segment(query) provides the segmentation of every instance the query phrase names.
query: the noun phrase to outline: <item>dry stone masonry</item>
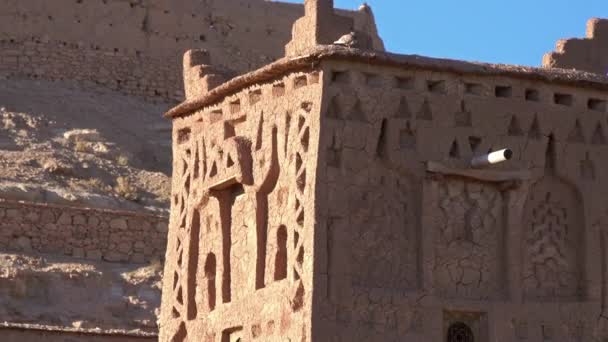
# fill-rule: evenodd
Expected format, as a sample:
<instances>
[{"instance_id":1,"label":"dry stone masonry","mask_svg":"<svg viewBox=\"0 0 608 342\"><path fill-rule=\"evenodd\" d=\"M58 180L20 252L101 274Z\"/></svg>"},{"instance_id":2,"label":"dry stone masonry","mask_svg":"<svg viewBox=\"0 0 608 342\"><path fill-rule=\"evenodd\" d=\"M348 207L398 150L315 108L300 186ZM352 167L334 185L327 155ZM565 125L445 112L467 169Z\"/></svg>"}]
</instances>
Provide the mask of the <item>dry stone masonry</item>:
<instances>
[{"instance_id":1,"label":"dry stone masonry","mask_svg":"<svg viewBox=\"0 0 608 342\"><path fill-rule=\"evenodd\" d=\"M1 200L0 205L0 250L12 252L41 253L69 256L96 261L143 263L163 259L166 245L167 218L147 214L58 206L42 204L9 201Z\"/></svg>"},{"instance_id":2,"label":"dry stone masonry","mask_svg":"<svg viewBox=\"0 0 608 342\"><path fill-rule=\"evenodd\" d=\"M65 341L69 340L88 341L151 341L157 339L157 311L160 304L161 267L166 248L167 218L150 214L13 201L0 200L0 316L0 341Z\"/></svg>"},{"instance_id":3,"label":"dry stone masonry","mask_svg":"<svg viewBox=\"0 0 608 342\"><path fill-rule=\"evenodd\" d=\"M280 57L289 38L290 27L303 11L301 5L259 0L186 0L161 2L112 0L97 1L85 0L58 0L42 4L33 0L5 0L0 3L0 77L79 81L84 87L94 84L153 101L175 102L183 99L184 93L179 68L179 61L184 51L193 47L206 48L217 65L235 74L242 73L270 62ZM376 32L372 13L368 10L340 12L352 20L359 31L371 31L377 47L383 46Z\"/></svg>"},{"instance_id":4,"label":"dry stone masonry","mask_svg":"<svg viewBox=\"0 0 608 342\"><path fill-rule=\"evenodd\" d=\"M11 78L44 79L53 81L68 80L80 82L84 86L101 86L127 95L140 97L153 101L175 101L184 97L177 67L164 65L164 58L149 56L144 56L129 52L97 47L85 46L81 43L72 43L57 40L51 41L47 38L2 39L0 34L0 76Z\"/></svg>"},{"instance_id":5,"label":"dry stone masonry","mask_svg":"<svg viewBox=\"0 0 608 342\"><path fill-rule=\"evenodd\" d=\"M605 203L607 160L607 120L608 80L604 75L560 69L489 65L374 52L373 41L333 10L333 1L305 0L306 15L294 24L292 41L285 47L288 57L224 82L203 51L192 50L184 57L187 100L165 114L173 123L173 187L160 323L160 341L510 341L603 341L608 339L606 246L607 210ZM471 159L505 148L512 150L512 159L496 165L471 167ZM331 42L350 32L361 38L358 48L338 46Z\"/></svg>"}]
</instances>

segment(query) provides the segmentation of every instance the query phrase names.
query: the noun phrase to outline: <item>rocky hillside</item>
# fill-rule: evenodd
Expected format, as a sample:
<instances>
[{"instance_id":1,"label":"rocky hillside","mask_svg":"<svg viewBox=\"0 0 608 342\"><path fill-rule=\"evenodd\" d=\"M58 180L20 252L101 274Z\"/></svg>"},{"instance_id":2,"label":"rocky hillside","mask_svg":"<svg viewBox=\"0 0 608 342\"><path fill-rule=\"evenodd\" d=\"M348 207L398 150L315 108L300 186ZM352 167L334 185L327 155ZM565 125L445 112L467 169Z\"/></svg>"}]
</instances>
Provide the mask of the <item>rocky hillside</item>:
<instances>
[{"instance_id":1,"label":"rocky hillside","mask_svg":"<svg viewBox=\"0 0 608 342\"><path fill-rule=\"evenodd\" d=\"M145 265L117 264L87 261L64 257L0 253L0 327L45 328L57 327L57 329L74 331L130 333L144 335L157 333L157 312L160 305L161 267L160 262Z\"/></svg>"},{"instance_id":2,"label":"rocky hillside","mask_svg":"<svg viewBox=\"0 0 608 342\"><path fill-rule=\"evenodd\" d=\"M152 104L92 86L86 90L72 83L24 80L0 80L0 197L11 199L105 208L167 212L170 187L171 150L170 139L170 123L160 116L170 106L164 103Z\"/></svg>"}]
</instances>

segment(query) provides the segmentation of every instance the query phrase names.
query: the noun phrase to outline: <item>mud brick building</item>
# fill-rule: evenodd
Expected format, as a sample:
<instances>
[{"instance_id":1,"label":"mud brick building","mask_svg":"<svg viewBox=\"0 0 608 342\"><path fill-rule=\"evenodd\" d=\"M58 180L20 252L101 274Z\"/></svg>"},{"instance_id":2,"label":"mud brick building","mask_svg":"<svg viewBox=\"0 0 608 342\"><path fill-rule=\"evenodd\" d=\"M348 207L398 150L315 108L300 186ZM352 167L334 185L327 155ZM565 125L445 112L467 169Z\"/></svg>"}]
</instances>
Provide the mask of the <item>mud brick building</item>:
<instances>
[{"instance_id":1,"label":"mud brick building","mask_svg":"<svg viewBox=\"0 0 608 342\"><path fill-rule=\"evenodd\" d=\"M184 59L187 100L165 114L173 123L173 191L161 317L160 341L604 341L608 336L605 319L608 215L606 203L608 160L607 124L608 78L595 72L608 65L598 57L591 63L562 65L589 71L482 64L391 54L373 50L372 33L353 29L352 21L333 12L333 1L306 0L306 15L297 21L284 58L229 81L205 51L189 50ZM514 152L510 160L494 165L472 168L471 159L505 148ZM599 33L606 22L594 19L590 31ZM577 54L568 49L554 54L555 66L561 66L559 55ZM344 35L353 32L351 43L331 44ZM608 47L607 41L593 40L593 45Z\"/></svg>"},{"instance_id":2,"label":"mud brick building","mask_svg":"<svg viewBox=\"0 0 608 342\"><path fill-rule=\"evenodd\" d=\"M302 4L262 0L54 0L1 0L0 5L0 203L0 342L121 341L158 341L157 321L161 298L160 284L166 245L168 219L164 216L165 198L157 197L158 202L134 201L116 196L117 176L126 176L130 183L146 184L142 192L145 197L165 188L171 157L170 125L159 114L184 99L181 59L186 49L205 48L222 74L237 75L262 66L283 56L284 46L291 38L290 27L305 12ZM357 30L373 32L374 47L382 50L382 42L377 36L371 12L363 10L337 10L340 14L352 19ZM76 140L65 140L65 133L74 129L96 130L105 146L102 150L76 148ZM112 172L120 169L127 171L120 175ZM144 174L128 171L141 168Z\"/></svg>"}]
</instances>

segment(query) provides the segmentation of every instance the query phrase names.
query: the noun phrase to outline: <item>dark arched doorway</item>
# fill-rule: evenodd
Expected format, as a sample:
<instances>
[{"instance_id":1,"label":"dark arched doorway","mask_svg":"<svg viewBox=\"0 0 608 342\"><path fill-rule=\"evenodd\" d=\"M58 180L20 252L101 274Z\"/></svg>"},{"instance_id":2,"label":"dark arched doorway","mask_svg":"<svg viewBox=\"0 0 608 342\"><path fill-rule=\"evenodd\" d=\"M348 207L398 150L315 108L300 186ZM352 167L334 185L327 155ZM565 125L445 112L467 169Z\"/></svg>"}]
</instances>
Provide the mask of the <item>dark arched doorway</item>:
<instances>
[{"instance_id":1,"label":"dark arched doorway","mask_svg":"<svg viewBox=\"0 0 608 342\"><path fill-rule=\"evenodd\" d=\"M457 322L450 325L448 329L447 336L447 342L475 342L474 335L471 329L467 324L461 322Z\"/></svg>"}]
</instances>

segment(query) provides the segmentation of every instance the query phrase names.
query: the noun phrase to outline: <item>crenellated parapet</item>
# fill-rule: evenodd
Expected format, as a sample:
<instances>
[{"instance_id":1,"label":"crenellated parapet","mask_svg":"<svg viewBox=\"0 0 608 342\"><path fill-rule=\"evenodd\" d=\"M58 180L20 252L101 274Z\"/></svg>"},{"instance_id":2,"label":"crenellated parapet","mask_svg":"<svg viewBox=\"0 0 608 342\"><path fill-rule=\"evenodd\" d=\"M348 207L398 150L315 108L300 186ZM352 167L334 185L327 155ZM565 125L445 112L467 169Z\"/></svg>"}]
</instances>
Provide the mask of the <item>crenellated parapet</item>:
<instances>
[{"instance_id":1,"label":"crenellated parapet","mask_svg":"<svg viewBox=\"0 0 608 342\"><path fill-rule=\"evenodd\" d=\"M184 88L186 100L206 93L212 89L223 83L228 79L227 72L211 65L211 58L209 52L206 50L195 49L185 52L183 59L183 68Z\"/></svg>"},{"instance_id":2,"label":"crenellated parapet","mask_svg":"<svg viewBox=\"0 0 608 342\"><path fill-rule=\"evenodd\" d=\"M606 75L608 72L608 19L591 18L587 23L586 37L581 39L577 38L559 40L556 45L556 50L543 56L543 67L554 68L575 69L585 71Z\"/></svg>"},{"instance_id":3,"label":"crenellated parapet","mask_svg":"<svg viewBox=\"0 0 608 342\"><path fill-rule=\"evenodd\" d=\"M185 99L180 76L180 61L184 51L193 48L205 48L216 66L242 73L260 67L283 56L285 42L289 41L292 24L304 13L303 5L261 0L225 0L212 2L208 0L186 0L176 3L169 1L161 2L110 0L104 1L58 0L42 8L36 0L0 1L0 74L0 78L45 80L50 81L74 81L84 88L99 86L153 102L175 102ZM362 11L336 10L340 15L353 21L356 29L371 32L375 45L383 47L368 13Z\"/></svg>"},{"instance_id":4,"label":"crenellated parapet","mask_svg":"<svg viewBox=\"0 0 608 342\"><path fill-rule=\"evenodd\" d=\"M382 43L379 39L373 39L377 34L373 14L369 6L363 4L359 10L362 15L362 20L356 23L353 18L337 14L334 8L333 0L305 0L305 15L295 22L292 29L292 39L285 47L287 57L301 54L307 50L318 45L329 45L340 39L344 35L351 33L355 34L357 38L357 42L353 47L368 49L384 50Z\"/></svg>"}]
</instances>

